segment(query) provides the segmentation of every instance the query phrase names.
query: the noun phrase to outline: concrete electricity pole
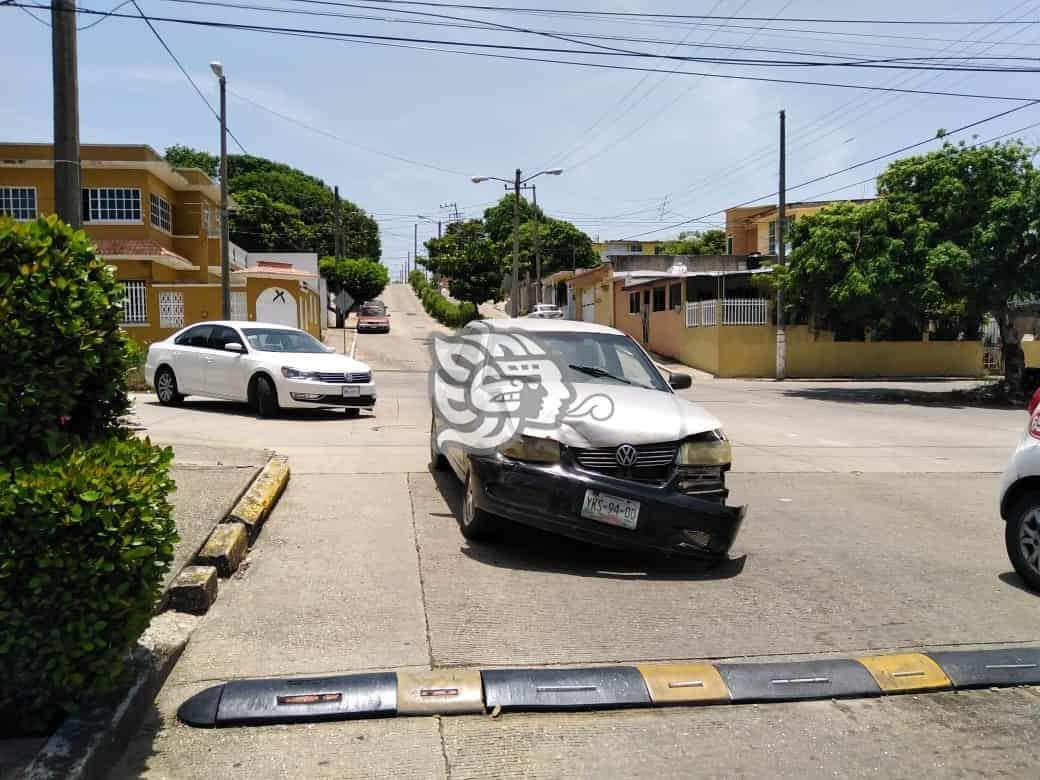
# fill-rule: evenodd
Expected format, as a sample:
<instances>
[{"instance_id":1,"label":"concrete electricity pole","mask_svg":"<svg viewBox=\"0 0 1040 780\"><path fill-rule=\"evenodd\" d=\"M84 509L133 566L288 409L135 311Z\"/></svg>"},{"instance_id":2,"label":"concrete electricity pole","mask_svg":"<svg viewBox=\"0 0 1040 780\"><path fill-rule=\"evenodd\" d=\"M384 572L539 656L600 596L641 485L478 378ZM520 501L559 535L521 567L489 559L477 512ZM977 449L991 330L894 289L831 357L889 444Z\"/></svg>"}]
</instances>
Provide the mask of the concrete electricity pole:
<instances>
[{"instance_id":1,"label":"concrete electricity pole","mask_svg":"<svg viewBox=\"0 0 1040 780\"><path fill-rule=\"evenodd\" d=\"M227 130L226 79L220 61L210 62L210 67L218 79L220 92L220 167L221 261L221 290L222 318L228 321L231 317L230 274L229 225L228 216L228 195Z\"/></svg>"},{"instance_id":2,"label":"concrete electricity pole","mask_svg":"<svg viewBox=\"0 0 1040 780\"><path fill-rule=\"evenodd\" d=\"M780 123L779 156L778 218L776 224L777 264L781 266L785 263L786 193L786 152L785 111L781 110L779 114ZM776 380L784 380L786 371L786 337L784 327L784 305L782 288L777 287L777 295L776 370Z\"/></svg>"},{"instance_id":3,"label":"concrete electricity pole","mask_svg":"<svg viewBox=\"0 0 1040 780\"><path fill-rule=\"evenodd\" d=\"M60 219L76 229L82 228L82 200L79 135L76 12L75 0L52 0L51 11L53 82L54 174L55 210Z\"/></svg>"},{"instance_id":4,"label":"concrete electricity pole","mask_svg":"<svg viewBox=\"0 0 1040 780\"><path fill-rule=\"evenodd\" d=\"M535 303L542 303L542 279L540 249L539 221L536 191L536 185L531 184L532 190L534 214L534 246L536 265L536 292Z\"/></svg>"},{"instance_id":5,"label":"concrete electricity pole","mask_svg":"<svg viewBox=\"0 0 1040 780\"><path fill-rule=\"evenodd\" d=\"M334 188L334 253L337 261L341 259L343 251L341 230L340 213L340 198L337 184Z\"/></svg>"}]
</instances>

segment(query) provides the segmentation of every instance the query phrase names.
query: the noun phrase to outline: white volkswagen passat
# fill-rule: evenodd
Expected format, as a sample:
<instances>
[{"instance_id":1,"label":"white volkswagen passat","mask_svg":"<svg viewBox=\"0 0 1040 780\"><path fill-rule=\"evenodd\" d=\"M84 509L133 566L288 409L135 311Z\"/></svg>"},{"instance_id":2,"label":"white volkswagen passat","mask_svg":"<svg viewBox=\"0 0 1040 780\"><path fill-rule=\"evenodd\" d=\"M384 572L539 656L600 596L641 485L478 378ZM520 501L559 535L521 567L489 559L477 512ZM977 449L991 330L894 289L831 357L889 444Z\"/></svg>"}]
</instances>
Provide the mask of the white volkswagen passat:
<instances>
[{"instance_id":1,"label":"white volkswagen passat","mask_svg":"<svg viewBox=\"0 0 1040 780\"><path fill-rule=\"evenodd\" d=\"M1040 591L1040 388L1029 404L1029 419L1026 430L1002 477L1000 511L1006 523L1005 539L1008 555L1016 571L1030 587Z\"/></svg>"},{"instance_id":2,"label":"white volkswagen passat","mask_svg":"<svg viewBox=\"0 0 1040 780\"><path fill-rule=\"evenodd\" d=\"M149 347L145 368L145 378L163 405L179 405L188 394L249 403L264 417L275 415L282 408L344 407L349 415L357 415L360 409L373 409L377 400L371 370L366 364L339 354L304 331L282 325L249 322L215 321L192 325Z\"/></svg>"}]
</instances>

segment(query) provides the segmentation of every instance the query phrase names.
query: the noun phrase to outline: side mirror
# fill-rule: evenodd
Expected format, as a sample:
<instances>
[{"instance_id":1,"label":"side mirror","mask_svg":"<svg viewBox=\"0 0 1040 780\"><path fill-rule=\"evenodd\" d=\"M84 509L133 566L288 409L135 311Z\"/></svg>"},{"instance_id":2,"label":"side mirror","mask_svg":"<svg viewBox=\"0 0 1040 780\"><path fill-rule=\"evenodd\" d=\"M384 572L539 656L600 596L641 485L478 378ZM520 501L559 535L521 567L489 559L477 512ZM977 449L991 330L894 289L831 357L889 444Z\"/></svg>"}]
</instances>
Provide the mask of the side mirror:
<instances>
[{"instance_id":1,"label":"side mirror","mask_svg":"<svg viewBox=\"0 0 1040 780\"><path fill-rule=\"evenodd\" d=\"M668 382L670 387L677 390L686 389L692 386L692 378L689 374L683 373L673 373L669 375Z\"/></svg>"},{"instance_id":2,"label":"side mirror","mask_svg":"<svg viewBox=\"0 0 1040 780\"><path fill-rule=\"evenodd\" d=\"M245 352L245 347L241 343L237 342L231 342L224 345L224 350L241 354Z\"/></svg>"}]
</instances>

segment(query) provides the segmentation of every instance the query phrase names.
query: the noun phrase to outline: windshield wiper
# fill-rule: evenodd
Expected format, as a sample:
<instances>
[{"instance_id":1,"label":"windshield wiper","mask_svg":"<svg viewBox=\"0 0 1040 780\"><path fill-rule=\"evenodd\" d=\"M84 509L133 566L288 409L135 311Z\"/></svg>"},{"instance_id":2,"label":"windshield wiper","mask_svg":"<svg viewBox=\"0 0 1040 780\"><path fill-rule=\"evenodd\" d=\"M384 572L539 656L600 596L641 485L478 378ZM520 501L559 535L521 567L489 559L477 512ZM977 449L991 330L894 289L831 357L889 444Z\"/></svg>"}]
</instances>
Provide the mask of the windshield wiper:
<instances>
[{"instance_id":1,"label":"windshield wiper","mask_svg":"<svg viewBox=\"0 0 1040 780\"><path fill-rule=\"evenodd\" d=\"M595 377L608 378L630 385L643 386L628 379L614 374L599 367L586 365L574 364L569 364L568 367L572 369Z\"/></svg>"}]
</instances>

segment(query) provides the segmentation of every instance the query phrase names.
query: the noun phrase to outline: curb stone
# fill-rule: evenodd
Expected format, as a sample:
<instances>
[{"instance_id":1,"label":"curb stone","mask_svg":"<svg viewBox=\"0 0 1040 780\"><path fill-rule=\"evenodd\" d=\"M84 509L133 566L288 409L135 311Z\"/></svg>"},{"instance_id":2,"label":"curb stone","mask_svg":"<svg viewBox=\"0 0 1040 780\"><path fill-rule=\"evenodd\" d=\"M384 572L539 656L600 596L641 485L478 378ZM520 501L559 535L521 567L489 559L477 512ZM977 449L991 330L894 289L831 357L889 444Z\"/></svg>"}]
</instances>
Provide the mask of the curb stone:
<instances>
[{"instance_id":1,"label":"curb stone","mask_svg":"<svg viewBox=\"0 0 1040 780\"><path fill-rule=\"evenodd\" d=\"M68 717L37 753L23 775L26 780L47 780L58 777L68 780L90 780L103 777L124 750L127 741L137 727L186 646L200 618L176 612L167 612L156 616L131 653L130 667L133 677L129 685L107 701L87 711Z\"/></svg>"},{"instance_id":2,"label":"curb stone","mask_svg":"<svg viewBox=\"0 0 1040 780\"><path fill-rule=\"evenodd\" d=\"M289 463L287 457L275 455L268 462L234 507L224 522L238 522L244 525L248 533L250 545L256 539L262 525L267 518L284 489L289 479L290 473Z\"/></svg>"}]
</instances>

